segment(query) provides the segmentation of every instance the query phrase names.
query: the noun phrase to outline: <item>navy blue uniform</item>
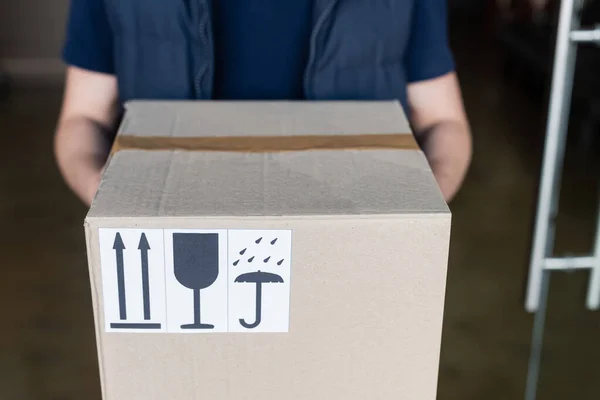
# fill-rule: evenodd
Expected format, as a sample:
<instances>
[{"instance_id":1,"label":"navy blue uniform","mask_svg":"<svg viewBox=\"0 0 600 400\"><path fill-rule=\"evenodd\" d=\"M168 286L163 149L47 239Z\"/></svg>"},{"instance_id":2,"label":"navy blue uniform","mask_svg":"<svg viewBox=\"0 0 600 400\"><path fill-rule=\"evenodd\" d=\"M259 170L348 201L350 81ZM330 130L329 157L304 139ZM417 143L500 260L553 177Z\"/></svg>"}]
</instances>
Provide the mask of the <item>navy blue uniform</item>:
<instances>
[{"instance_id":1,"label":"navy blue uniform","mask_svg":"<svg viewBox=\"0 0 600 400\"><path fill-rule=\"evenodd\" d=\"M303 99L302 77L308 54L311 26L312 0L213 0L212 9L215 57L214 99ZM452 71L454 67L452 55L448 45L446 13L446 0L417 0L411 12L412 27L404 59L407 83L434 78ZM103 0L72 0L63 54L65 63L85 69L110 74L115 72L113 45L113 35Z\"/></svg>"}]
</instances>

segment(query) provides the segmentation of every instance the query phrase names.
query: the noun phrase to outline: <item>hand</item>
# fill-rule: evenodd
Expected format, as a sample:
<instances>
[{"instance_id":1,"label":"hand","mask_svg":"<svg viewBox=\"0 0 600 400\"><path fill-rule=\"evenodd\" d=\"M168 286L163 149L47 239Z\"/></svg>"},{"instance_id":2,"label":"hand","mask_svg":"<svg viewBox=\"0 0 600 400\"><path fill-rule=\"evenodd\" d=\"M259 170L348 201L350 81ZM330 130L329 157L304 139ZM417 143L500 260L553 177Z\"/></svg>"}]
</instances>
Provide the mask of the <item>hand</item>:
<instances>
[{"instance_id":1,"label":"hand","mask_svg":"<svg viewBox=\"0 0 600 400\"><path fill-rule=\"evenodd\" d=\"M446 202L449 203L459 191L462 185L467 166L463 163L453 162L450 160L443 162L430 161L430 166L440 190Z\"/></svg>"},{"instance_id":2,"label":"hand","mask_svg":"<svg viewBox=\"0 0 600 400\"><path fill-rule=\"evenodd\" d=\"M459 123L449 122L443 122L434 126L429 130L421 134L421 145L445 201L449 203L459 191L461 187L471 161L472 148L470 132L467 126Z\"/></svg>"},{"instance_id":3,"label":"hand","mask_svg":"<svg viewBox=\"0 0 600 400\"><path fill-rule=\"evenodd\" d=\"M98 170L91 173L84 186L85 190L80 194L80 197L85 204L85 205L89 207L93 201L99 187L101 180L102 174L102 170Z\"/></svg>"},{"instance_id":4,"label":"hand","mask_svg":"<svg viewBox=\"0 0 600 400\"><path fill-rule=\"evenodd\" d=\"M408 98L411 111L411 124L425 154L446 202L450 202L461 187L465 175L471 160L472 147L470 129L463 106L457 78L455 73L451 73L439 78L410 84L408 90Z\"/></svg>"},{"instance_id":5,"label":"hand","mask_svg":"<svg viewBox=\"0 0 600 400\"><path fill-rule=\"evenodd\" d=\"M100 185L102 173L110 151L111 142L110 138L117 122L120 109L116 76L108 75L85 70L70 66L67 71L67 79L64 95L64 100L55 137L55 156L61 172L67 184L86 205L90 206Z\"/></svg>"}]
</instances>

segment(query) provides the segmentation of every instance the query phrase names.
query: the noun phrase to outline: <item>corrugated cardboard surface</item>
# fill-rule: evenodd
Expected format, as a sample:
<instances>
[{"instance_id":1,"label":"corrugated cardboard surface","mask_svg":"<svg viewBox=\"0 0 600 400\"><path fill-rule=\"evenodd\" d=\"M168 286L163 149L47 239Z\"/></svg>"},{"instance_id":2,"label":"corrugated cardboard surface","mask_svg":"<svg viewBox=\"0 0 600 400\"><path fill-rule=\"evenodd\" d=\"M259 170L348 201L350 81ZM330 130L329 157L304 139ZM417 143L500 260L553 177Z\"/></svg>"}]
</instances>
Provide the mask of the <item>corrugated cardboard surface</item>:
<instances>
[{"instance_id":1,"label":"corrugated cardboard surface","mask_svg":"<svg viewBox=\"0 0 600 400\"><path fill-rule=\"evenodd\" d=\"M383 151L360 150L356 151L332 151L256 154L207 152L158 152L120 151L113 157L89 216L117 217L136 216L192 216L196 215L219 216L324 215L446 212L446 208L422 152L413 151Z\"/></svg>"},{"instance_id":2,"label":"corrugated cardboard surface","mask_svg":"<svg viewBox=\"0 0 600 400\"><path fill-rule=\"evenodd\" d=\"M306 102L302 101L276 102L229 102L209 101L199 102L177 101L166 102L160 101L135 101L127 104L127 116L121 125L120 134L134 134L140 136L169 136L188 137L223 136L263 136L351 134L384 133L409 133L411 130L398 103L393 101L369 102L344 101L340 102Z\"/></svg>"},{"instance_id":3,"label":"corrugated cardboard surface","mask_svg":"<svg viewBox=\"0 0 600 400\"><path fill-rule=\"evenodd\" d=\"M292 229L294 233L290 321L290 333L272 334L132 334L104 333L101 282L98 260L96 224L89 227L93 286L98 328L103 386L106 400L271 399L313 400L318 399L382 399L435 400L441 334L450 221L448 216L405 216L388 218L251 220L245 219L162 219L118 221L96 221L103 226L124 227L162 227Z\"/></svg>"},{"instance_id":4,"label":"corrugated cardboard surface","mask_svg":"<svg viewBox=\"0 0 600 400\"><path fill-rule=\"evenodd\" d=\"M419 151L394 150L361 150L255 154L216 152L160 152L122 151L113 156L86 222L86 229L104 399L109 400L267 399L385 399L434 400L436 393L450 227L450 215L423 156ZM293 233L289 333L160 334L104 333L102 285L97 228L291 229ZM408 132L408 126L396 103L331 103L314 104L274 103L167 103L148 102L131 104L121 133L160 136L322 134L350 134Z\"/></svg>"},{"instance_id":5,"label":"corrugated cardboard surface","mask_svg":"<svg viewBox=\"0 0 600 400\"><path fill-rule=\"evenodd\" d=\"M192 152L182 151L160 152L122 150L113 156L90 212L89 217L164 216L209 215L217 216L280 215L326 215L448 212L425 157L420 151L404 150L307 151L279 153L252 154L221 152ZM129 104L119 135L191 137L196 136L259 136L312 135L412 134L397 102L330 102L322 103L288 102L135 102Z\"/></svg>"}]
</instances>

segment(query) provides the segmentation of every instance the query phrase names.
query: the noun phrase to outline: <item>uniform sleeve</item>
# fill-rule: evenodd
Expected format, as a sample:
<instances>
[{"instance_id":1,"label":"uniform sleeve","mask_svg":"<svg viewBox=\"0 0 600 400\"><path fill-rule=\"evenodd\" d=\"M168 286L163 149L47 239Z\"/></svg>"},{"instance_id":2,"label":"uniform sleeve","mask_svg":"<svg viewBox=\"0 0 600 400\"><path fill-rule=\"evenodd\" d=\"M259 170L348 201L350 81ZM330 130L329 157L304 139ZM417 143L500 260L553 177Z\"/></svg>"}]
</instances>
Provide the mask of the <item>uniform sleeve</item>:
<instances>
[{"instance_id":1,"label":"uniform sleeve","mask_svg":"<svg viewBox=\"0 0 600 400\"><path fill-rule=\"evenodd\" d=\"M63 50L63 58L66 64L93 71L110 74L114 74L113 41L113 36L106 12L104 0L71 0L69 15L66 30L66 35Z\"/></svg>"},{"instance_id":2,"label":"uniform sleeve","mask_svg":"<svg viewBox=\"0 0 600 400\"><path fill-rule=\"evenodd\" d=\"M448 35L447 12L447 0L416 0L414 4L411 37L410 35L405 61L408 83L435 78L453 71L455 66L453 55L450 48Z\"/></svg>"}]
</instances>

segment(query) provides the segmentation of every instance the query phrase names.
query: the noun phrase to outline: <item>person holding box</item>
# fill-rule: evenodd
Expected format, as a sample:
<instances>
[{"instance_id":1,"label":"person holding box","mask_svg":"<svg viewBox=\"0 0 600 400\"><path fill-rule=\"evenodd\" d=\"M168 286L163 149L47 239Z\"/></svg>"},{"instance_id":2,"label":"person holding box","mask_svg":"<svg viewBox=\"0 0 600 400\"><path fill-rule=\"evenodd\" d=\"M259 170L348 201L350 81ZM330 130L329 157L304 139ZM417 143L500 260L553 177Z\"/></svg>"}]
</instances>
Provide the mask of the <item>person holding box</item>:
<instances>
[{"instance_id":1,"label":"person holding box","mask_svg":"<svg viewBox=\"0 0 600 400\"><path fill-rule=\"evenodd\" d=\"M63 55L68 66L63 104L55 136L55 153L60 170L71 189L89 206L96 192L125 101L137 99L300 100L400 100L445 198L449 202L459 190L471 160L471 136L447 35L447 8L444 0L163 0L150 2L141 0L72 0Z\"/></svg>"}]
</instances>

